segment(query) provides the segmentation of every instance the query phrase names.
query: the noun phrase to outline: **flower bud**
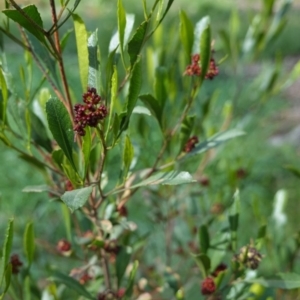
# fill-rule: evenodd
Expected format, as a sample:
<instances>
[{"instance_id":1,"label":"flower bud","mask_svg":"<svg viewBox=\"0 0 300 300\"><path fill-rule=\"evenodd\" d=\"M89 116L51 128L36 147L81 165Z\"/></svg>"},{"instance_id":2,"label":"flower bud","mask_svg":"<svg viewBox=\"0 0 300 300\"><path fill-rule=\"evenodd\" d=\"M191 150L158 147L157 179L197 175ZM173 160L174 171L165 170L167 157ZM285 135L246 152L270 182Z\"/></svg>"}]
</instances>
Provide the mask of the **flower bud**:
<instances>
[{"instance_id":1,"label":"flower bud","mask_svg":"<svg viewBox=\"0 0 300 300\"><path fill-rule=\"evenodd\" d=\"M204 295L209 295L214 293L216 289L216 286L214 280L210 277L206 277L208 278L205 278L201 285L201 293Z\"/></svg>"}]
</instances>

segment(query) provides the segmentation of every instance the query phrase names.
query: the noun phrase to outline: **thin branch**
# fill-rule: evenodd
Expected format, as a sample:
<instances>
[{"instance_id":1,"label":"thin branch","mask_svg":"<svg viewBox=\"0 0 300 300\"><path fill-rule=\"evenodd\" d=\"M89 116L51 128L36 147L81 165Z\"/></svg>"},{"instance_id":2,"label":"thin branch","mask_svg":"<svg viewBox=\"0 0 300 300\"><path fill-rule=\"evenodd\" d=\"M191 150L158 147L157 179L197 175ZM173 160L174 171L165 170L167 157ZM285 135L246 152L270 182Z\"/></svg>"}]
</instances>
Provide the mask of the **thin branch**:
<instances>
[{"instance_id":1,"label":"thin branch","mask_svg":"<svg viewBox=\"0 0 300 300\"><path fill-rule=\"evenodd\" d=\"M54 32L55 48L58 54L58 62L63 86L67 100L67 104L66 107L68 110L72 120L73 122L74 117L74 113L72 107L72 103L68 84L64 66L64 62L63 62L61 49L60 45L59 34L58 30L56 30ZM52 17L53 25L55 26L55 30L57 27L57 18L55 4L54 0L50 0L50 4L52 12Z\"/></svg>"}]
</instances>

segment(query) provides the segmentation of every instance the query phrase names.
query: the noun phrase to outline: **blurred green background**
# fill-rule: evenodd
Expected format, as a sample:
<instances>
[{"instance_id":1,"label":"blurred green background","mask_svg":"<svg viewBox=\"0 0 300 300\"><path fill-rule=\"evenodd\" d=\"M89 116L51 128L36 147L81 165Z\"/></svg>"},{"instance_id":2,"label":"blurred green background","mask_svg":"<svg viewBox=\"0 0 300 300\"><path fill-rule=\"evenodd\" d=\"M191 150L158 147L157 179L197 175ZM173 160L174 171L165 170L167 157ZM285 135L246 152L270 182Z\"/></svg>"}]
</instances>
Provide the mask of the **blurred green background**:
<instances>
[{"instance_id":1,"label":"blurred green background","mask_svg":"<svg viewBox=\"0 0 300 300\"><path fill-rule=\"evenodd\" d=\"M285 209L288 218L286 234L299 232L300 186L299 180L284 167L290 165L300 168L300 80L278 95L262 101L256 98L258 88L265 78L259 72L264 70L268 71L278 59L282 60L283 69L288 73L300 57L299 21L300 9L300 1L294 1L293 6L288 15L288 23L278 40L255 61L244 64L244 77L238 79L230 63L226 62L220 66L220 75L202 92L202 96L210 94L218 87L219 92L215 102L210 122L217 128L224 104L233 97L237 97L232 124L243 127L247 133L246 137L232 141L222 148L222 155L218 156L206 169L205 173L210 179L210 185L206 192L215 203L228 203L232 196L231 188L239 182L243 210L241 224L243 230L247 230L247 239L251 232L255 235L259 224L270 221L276 192L281 189L286 190L288 197ZM15 153L0 144L0 231L3 232L8 218L12 216L16 217L17 244L21 242L24 226L29 220L40 220L35 228L37 237L47 236L47 242L54 243L65 235L61 220L61 207L50 201L47 194L27 194L21 192L25 186L43 184L43 177L37 170L24 163ZM179 10L183 8L194 23L206 15L210 15L217 60L222 58L225 54L219 34L220 29L228 28L228 23L233 10L237 10L241 18L240 35L244 36L248 26L256 12L260 9L261 1L203 0L196 1L176 0L163 26L165 30L170 23L175 30L168 35L163 30L163 39L172 40L178 32ZM110 39L116 29L116 1L106 0L83 0L79 6L77 11L85 21L88 30L92 31L98 28L101 56L106 57ZM80 95L79 78L74 34L71 34L69 42L65 50L65 60L70 84L75 95ZM17 75L23 60L22 50L5 38L8 63ZM126 12L136 14L136 25L142 18L142 1L132 0L123 0ZM147 211L147 207L141 205L131 217L143 228L141 215ZM50 17L46 1L33 1L42 8L41 12L45 18ZM70 20L62 29L62 33L73 26ZM206 203L203 196L203 207L209 211L211 203ZM245 172L244 178L238 178L237 173L240 169ZM39 72L35 71L33 75L39 78ZM32 1L23 1L27 5Z\"/></svg>"}]
</instances>

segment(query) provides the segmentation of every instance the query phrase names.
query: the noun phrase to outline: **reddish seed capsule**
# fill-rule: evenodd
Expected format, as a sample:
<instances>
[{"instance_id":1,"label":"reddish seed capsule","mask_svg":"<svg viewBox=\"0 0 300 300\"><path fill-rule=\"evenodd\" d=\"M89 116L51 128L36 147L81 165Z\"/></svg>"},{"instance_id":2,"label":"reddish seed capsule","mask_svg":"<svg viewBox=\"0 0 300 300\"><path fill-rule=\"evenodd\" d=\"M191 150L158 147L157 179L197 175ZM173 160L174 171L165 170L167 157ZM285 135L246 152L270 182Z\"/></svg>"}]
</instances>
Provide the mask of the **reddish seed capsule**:
<instances>
[{"instance_id":1,"label":"reddish seed capsule","mask_svg":"<svg viewBox=\"0 0 300 300\"><path fill-rule=\"evenodd\" d=\"M60 239L62 240L59 240L56 247L57 251L61 253L62 255L66 256L70 256L72 250L71 249L71 243L65 239Z\"/></svg>"},{"instance_id":2,"label":"reddish seed capsule","mask_svg":"<svg viewBox=\"0 0 300 300\"><path fill-rule=\"evenodd\" d=\"M204 279L201 285L201 293L204 295L209 295L215 292L216 288L215 282L214 281L211 277L208 277Z\"/></svg>"}]
</instances>

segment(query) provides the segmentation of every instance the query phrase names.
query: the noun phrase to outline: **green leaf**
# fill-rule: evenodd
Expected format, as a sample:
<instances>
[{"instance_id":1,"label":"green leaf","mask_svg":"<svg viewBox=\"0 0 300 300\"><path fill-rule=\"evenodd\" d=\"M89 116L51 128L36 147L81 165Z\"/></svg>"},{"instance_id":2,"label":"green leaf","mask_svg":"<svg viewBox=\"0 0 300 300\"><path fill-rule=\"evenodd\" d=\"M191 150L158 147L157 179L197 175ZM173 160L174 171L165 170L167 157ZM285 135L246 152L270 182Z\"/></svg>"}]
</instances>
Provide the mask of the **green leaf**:
<instances>
[{"instance_id":1,"label":"green leaf","mask_svg":"<svg viewBox=\"0 0 300 300\"><path fill-rule=\"evenodd\" d=\"M194 155L203 153L209 150L210 149L217 147L231 139L241 136L245 134L246 133L242 131L237 129L232 129L224 132L220 132L216 134L207 140L201 143L197 146L190 152L181 159L184 159Z\"/></svg>"},{"instance_id":2,"label":"green leaf","mask_svg":"<svg viewBox=\"0 0 300 300\"><path fill-rule=\"evenodd\" d=\"M66 108L62 102L56 98L51 98L46 104L46 110L49 128L54 138L64 153L74 169L76 169L72 154L72 150L74 143L74 134L70 117L68 112Z\"/></svg>"},{"instance_id":3,"label":"green leaf","mask_svg":"<svg viewBox=\"0 0 300 300\"><path fill-rule=\"evenodd\" d=\"M211 47L211 36L210 23L209 18L204 29L201 35L200 40L200 49L201 69L201 79L203 80L209 68L210 63Z\"/></svg>"},{"instance_id":4,"label":"green leaf","mask_svg":"<svg viewBox=\"0 0 300 300\"><path fill-rule=\"evenodd\" d=\"M5 123L6 117L6 113L8 97L8 91L6 83L5 76L4 76L2 68L0 70L0 85L2 96L2 101L1 106L2 112L2 116L0 116L2 119L3 123Z\"/></svg>"},{"instance_id":5,"label":"green leaf","mask_svg":"<svg viewBox=\"0 0 300 300\"><path fill-rule=\"evenodd\" d=\"M291 165L287 165L286 167L285 165L285 169L286 169L292 173L294 175L299 178L300 178L300 169L296 168L296 167Z\"/></svg>"},{"instance_id":6,"label":"green leaf","mask_svg":"<svg viewBox=\"0 0 300 300\"><path fill-rule=\"evenodd\" d=\"M118 252L116 260L116 272L118 289L121 285L122 279L125 273L127 267L130 261L132 252L130 247L122 247L120 251Z\"/></svg>"},{"instance_id":7,"label":"green leaf","mask_svg":"<svg viewBox=\"0 0 300 300\"><path fill-rule=\"evenodd\" d=\"M199 235L200 249L201 253L206 254L210 246L210 240L207 226L205 225L201 225L199 229Z\"/></svg>"},{"instance_id":8,"label":"green leaf","mask_svg":"<svg viewBox=\"0 0 300 300\"><path fill-rule=\"evenodd\" d=\"M94 187L90 186L88 187L87 187L70 191L66 191L61 197L61 200L65 203L72 213L76 210L81 207L85 204L89 197L92 192L93 188Z\"/></svg>"},{"instance_id":9,"label":"green leaf","mask_svg":"<svg viewBox=\"0 0 300 300\"><path fill-rule=\"evenodd\" d=\"M256 283L268 288L285 289L283 290L299 289L300 287L300 275L295 273L279 273L275 278L271 279L260 278L252 279L245 280L245 282L250 283Z\"/></svg>"},{"instance_id":10,"label":"green leaf","mask_svg":"<svg viewBox=\"0 0 300 300\"><path fill-rule=\"evenodd\" d=\"M2 250L2 254L0 266L0 286L2 285L5 275L7 265L9 261L10 252L11 252L13 238L13 234L14 220L12 219L10 219L6 231L4 242Z\"/></svg>"},{"instance_id":11,"label":"green leaf","mask_svg":"<svg viewBox=\"0 0 300 300\"><path fill-rule=\"evenodd\" d=\"M51 141L48 136L47 131L44 125L40 119L33 113L30 110L30 117L31 127L32 133L31 131L31 136L34 142L42 147L50 153L52 152L52 146Z\"/></svg>"},{"instance_id":12,"label":"green leaf","mask_svg":"<svg viewBox=\"0 0 300 300\"><path fill-rule=\"evenodd\" d=\"M84 176L82 177L85 177L88 171L89 166L90 154L92 145L92 141L91 137L90 128L88 127L85 129L86 133L84 137L82 137L82 150L84 162Z\"/></svg>"},{"instance_id":13,"label":"green leaf","mask_svg":"<svg viewBox=\"0 0 300 300\"><path fill-rule=\"evenodd\" d=\"M156 98L150 94L143 94L145 95L140 95L139 98L145 105L150 111L152 115L154 115L158 121L161 128L162 128L162 117L163 111L161 108L160 104Z\"/></svg>"},{"instance_id":14,"label":"green leaf","mask_svg":"<svg viewBox=\"0 0 300 300\"><path fill-rule=\"evenodd\" d=\"M111 92L110 99L111 99L109 107L109 113L107 129L106 134L106 138L107 138L109 131L112 129L113 115L115 112L115 108L117 103L118 87L118 74L116 66L114 66L113 69L113 74L111 78Z\"/></svg>"},{"instance_id":15,"label":"green leaf","mask_svg":"<svg viewBox=\"0 0 300 300\"><path fill-rule=\"evenodd\" d=\"M94 300L95 298L76 280L69 276L64 274L57 271L53 271L52 276L49 278L52 280L59 283L63 284L72 291L74 291L78 294L88 299Z\"/></svg>"},{"instance_id":16,"label":"green leaf","mask_svg":"<svg viewBox=\"0 0 300 300\"><path fill-rule=\"evenodd\" d=\"M130 59L131 67L133 67L135 63L138 58L138 56L141 51L144 41L147 31L148 25L148 21L144 21L144 22L139 25L141 26L139 26L131 39L128 44L128 52Z\"/></svg>"},{"instance_id":17,"label":"green leaf","mask_svg":"<svg viewBox=\"0 0 300 300\"><path fill-rule=\"evenodd\" d=\"M160 172L156 174L151 176L145 180L139 183L132 186L130 187L133 188L139 187L143 186L158 185L160 184L165 185L176 185L189 183L196 182L188 172L184 172L172 171L170 172Z\"/></svg>"},{"instance_id":18,"label":"green leaf","mask_svg":"<svg viewBox=\"0 0 300 300\"><path fill-rule=\"evenodd\" d=\"M128 128L130 118L133 110L136 104L138 98L142 83L142 69L140 60L138 59L133 68L133 69L130 81L129 91L126 104L126 114L124 118L122 119L121 124L120 133Z\"/></svg>"},{"instance_id":19,"label":"green leaf","mask_svg":"<svg viewBox=\"0 0 300 300\"><path fill-rule=\"evenodd\" d=\"M49 186L45 185L39 185L37 186L28 186L24 188L23 188L22 192L30 192L37 193L46 192L50 192L51 190L51 188Z\"/></svg>"},{"instance_id":20,"label":"green leaf","mask_svg":"<svg viewBox=\"0 0 300 300\"><path fill-rule=\"evenodd\" d=\"M16 22L22 27L29 31L32 34L40 41L45 44L45 39L44 35L42 31L43 26L43 22L36 6L34 5L28 5L28 6L22 8L23 13L28 17L25 17L20 11L13 9L3 10L2 12L9 18Z\"/></svg>"},{"instance_id":21,"label":"green leaf","mask_svg":"<svg viewBox=\"0 0 300 300\"><path fill-rule=\"evenodd\" d=\"M62 207L62 212L63 220L65 225L66 233L67 240L72 241L72 236L71 221L70 212L68 208L65 204L62 204L61 209Z\"/></svg>"},{"instance_id":22,"label":"green leaf","mask_svg":"<svg viewBox=\"0 0 300 300\"><path fill-rule=\"evenodd\" d=\"M134 283L134 281L139 264L138 261L134 261L132 269L130 273L128 282L125 294L126 297L131 297L132 295Z\"/></svg>"},{"instance_id":23,"label":"green leaf","mask_svg":"<svg viewBox=\"0 0 300 300\"><path fill-rule=\"evenodd\" d=\"M31 290L31 286L30 277L28 276L26 276L24 282L24 300L30 300L32 299Z\"/></svg>"},{"instance_id":24,"label":"green leaf","mask_svg":"<svg viewBox=\"0 0 300 300\"><path fill-rule=\"evenodd\" d=\"M198 266L203 278L206 278L209 273L210 267L211 267L211 263L210 259L206 254L202 254L198 255L191 254L192 256L195 260Z\"/></svg>"},{"instance_id":25,"label":"green leaf","mask_svg":"<svg viewBox=\"0 0 300 300\"><path fill-rule=\"evenodd\" d=\"M118 31L120 46L119 44L121 54L123 58L124 40L126 23L126 15L125 10L122 3L122 0L118 0L117 8L118 24Z\"/></svg>"},{"instance_id":26,"label":"green leaf","mask_svg":"<svg viewBox=\"0 0 300 300\"><path fill-rule=\"evenodd\" d=\"M186 14L182 9L180 12L180 36L182 45L183 45L186 56L186 60L188 64L189 63L191 59L192 50L194 38L193 28L193 24L192 23Z\"/></svg>"},{"instance_id":27,"label":"green leaf","mask_svg":"<svg viewBox=\"0 0 300 300\"><path fill-rule=\"evenodd\" d=\"M99 93L100 89L100 82L99 69L98 48L98 30L96 30L89 36L88 41L89 66L88 71L88 86L90 87L94 87Z\"/></svg>"},{"instance_id":28,"label":"green leaf","mask_svg":"<svg viewBox=\"0 0 300 300\"><path fill-rule=\"evenodd\" d=\"M74 24L76 40L77 52L79 67L80 78L83 91L87 90L88 82L89 60L89 53L87 43L88 37L85 25L83 21L80 17L80 16L76 14L72 14L72 16Z\"/></svg>"},{"instance_id":29,"label":"green leaf","mask_svg":"<svg viewBox=\"0 0 300 300\"><path fill-rule=\"evenodd\" d=\"M128 135L126 135L125 139L123 155L123 179L125 180L127 176L132 160L134 156L134 149L131 143L130 139Z\"/></svg>"},{"instance_id":30,"label":"green leaf","mask_svg":"<svg viewBox=\"0 0 300 300\"><path fill-rule=\"evenodd\" d=\"M133 111L134 114L142 114L146 115L151 116L151 113L149 109L143 106L136 106Z\"/></svg>"},{"instance_id":31,"label":"green leaf","mask_svg":"<svg viewBox=\"0 0 300 300\"><path fill-rule=\"evenodd\" d=\"M168 98L168 94L166 86L167 74L167 69L164 67L157 67L155 71L155 80L154 84L155 96L160 105L160 109L163 110L164 107L167 99Z\"/></svg>"},{"instance_id":32,"label":"green leaf","mask_svg":"<svg viewBox=\"0 0 300 300\"><path fill-rule=\"evenodd\" d=\"M29 268L32 263L34 257L35 245L35 241L33 223L32 224L31 222L27 224L25 229L23 241L24 251L26 257L28 262L28 267L29 265Z\"/></svg>"},{"instance_id":33,"label":"green leaf","mask_svg":"<svg viewBox=\"0 0 300 300\"><path fill-rule=\"evenodd\" d=\"M228 218L231 236L231 246L234 252L235 251L237 250L237 233L239 225L240 204L239 191L240 190L237 190L234 195L234 199L232 204L230 208L230 212Z\"/></svg>"},{"instance_id":34,"label":"green leaf","mask_svg":"<svg viewBox=\"0 0 300 300\"><path fill-rule=\"evenodd\" d=\"M0 296L4 295L5 295L5 294L8 290L10 285L12 272L12 265L13 264L9 263L6 268L5 273L5 286L3 292L3 294L1 295Z\"/></svg>"}]
</instances>

